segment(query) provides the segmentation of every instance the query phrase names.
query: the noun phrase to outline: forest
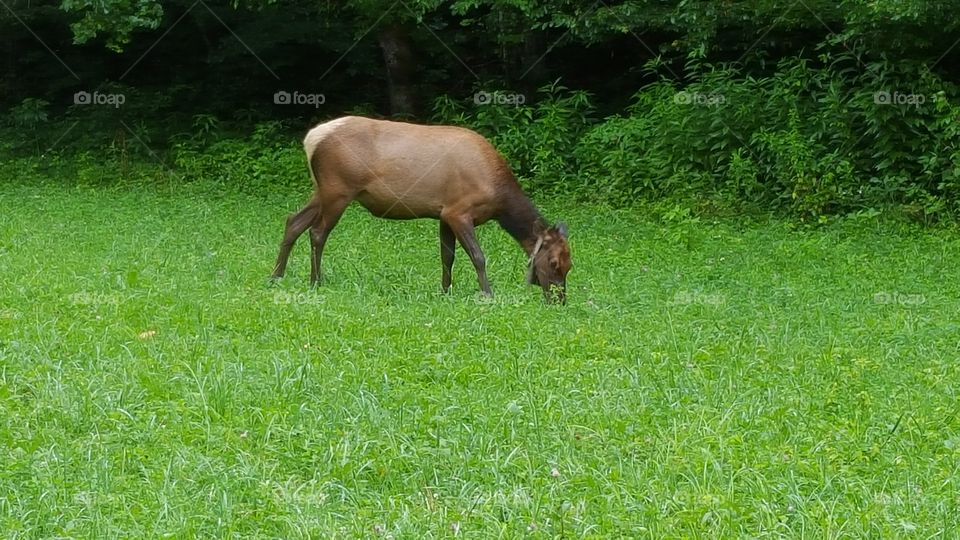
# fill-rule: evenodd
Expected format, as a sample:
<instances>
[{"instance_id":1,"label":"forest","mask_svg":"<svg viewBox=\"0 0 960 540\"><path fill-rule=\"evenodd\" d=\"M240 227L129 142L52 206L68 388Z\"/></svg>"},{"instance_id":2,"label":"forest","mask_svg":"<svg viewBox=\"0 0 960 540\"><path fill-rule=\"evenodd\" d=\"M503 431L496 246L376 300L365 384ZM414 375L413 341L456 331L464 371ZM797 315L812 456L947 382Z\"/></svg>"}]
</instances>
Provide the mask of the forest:
<instances>
[{"instance_id":1,"label":"forest","mask_svg":"<svg viewBox=\"0 0 960 540\"><path fill-rule=\"evenodd\" d=\"M258 181L296 185L303 177L297 140L314 123L348 113L470 126L492 139L529 189L622 206L642 201L683 200L691 210L773 211L811 221L862 211L892 211L930 223L957 211L957 123L958 23L951 2L930 0L668 1L587 2L510 0L310 2L244 1L64 0L60 2L5 0L0 19L4 58L0 72L3 154L14 156L95 156L119 163L158 160L184 178L219 175L232 186Z\"/></svg>"}]
</instances>

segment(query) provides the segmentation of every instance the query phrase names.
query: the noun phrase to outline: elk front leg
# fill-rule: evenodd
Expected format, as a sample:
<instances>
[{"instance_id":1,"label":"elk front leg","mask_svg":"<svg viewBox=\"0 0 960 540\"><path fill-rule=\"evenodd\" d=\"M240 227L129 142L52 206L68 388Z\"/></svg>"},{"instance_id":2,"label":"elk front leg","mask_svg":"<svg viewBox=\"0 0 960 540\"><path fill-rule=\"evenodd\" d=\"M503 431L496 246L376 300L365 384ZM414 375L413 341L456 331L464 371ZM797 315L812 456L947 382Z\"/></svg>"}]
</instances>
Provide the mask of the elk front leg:
<instances>
[{"instance_id":1,"label":"elk front leg","mask_svg":"<svg viewBox=\"0 0 960 540\"><path fill-rule=\"evenodd\" d=\"M450 223L453 231L470 258L477 272L479 285L482 292L485 296L492 297L493 295L487 278L485 266L485 257L476 238L473 223L469 218L465 218Z\"/></svg>"}]
</instances>

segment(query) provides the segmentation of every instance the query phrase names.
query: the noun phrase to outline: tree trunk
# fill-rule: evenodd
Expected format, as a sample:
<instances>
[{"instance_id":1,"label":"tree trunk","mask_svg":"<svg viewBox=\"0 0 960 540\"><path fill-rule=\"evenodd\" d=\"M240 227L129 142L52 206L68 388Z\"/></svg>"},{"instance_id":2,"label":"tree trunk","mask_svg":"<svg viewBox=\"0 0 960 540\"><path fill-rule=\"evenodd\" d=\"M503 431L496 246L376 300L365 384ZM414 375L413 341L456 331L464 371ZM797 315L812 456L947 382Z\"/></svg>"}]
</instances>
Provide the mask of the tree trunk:
<instances>
[{"instance_id":1,"label":"tree trunk","mask_svg":"<svg viewBox=\"0 0 960 540\"><path fill-rule=\"evenodd\" d=\"M203 51L204 55L203 57L205 62L209 64L210 62L210 54L212 50L212 45L206 31L205 27L198 14L198 13L202 13L198 10L191 10L191 19L194 26L204 45Z\"/></svg>"},{"instance_id":2,"label":"tree trunk","mask_svg":"<svg viewBox=\"0 0 960 540\"><path fill-rule=\"evenodd\" d=\"M523 34L523 45L520 62L521 83L524 91L529 94L527 98L532 98L532 94L545 82L548 73L547 66L548 59L546 37L543 31L529 31Z\"/></svg>"},{"instance_id":3,"label":"tree trunk","mask_svg":"<svg viewBox=\"0 0 960 540\"><path fill-rule=\"evenodd\" d=\"M379 43L383 53L388 82L391 114L403 116L416 116L416 103L414 87L414 73L415 67L412 49L407 31L398 25L393 25L385 28L379 35Z\"/></svg>"}]
</instances>

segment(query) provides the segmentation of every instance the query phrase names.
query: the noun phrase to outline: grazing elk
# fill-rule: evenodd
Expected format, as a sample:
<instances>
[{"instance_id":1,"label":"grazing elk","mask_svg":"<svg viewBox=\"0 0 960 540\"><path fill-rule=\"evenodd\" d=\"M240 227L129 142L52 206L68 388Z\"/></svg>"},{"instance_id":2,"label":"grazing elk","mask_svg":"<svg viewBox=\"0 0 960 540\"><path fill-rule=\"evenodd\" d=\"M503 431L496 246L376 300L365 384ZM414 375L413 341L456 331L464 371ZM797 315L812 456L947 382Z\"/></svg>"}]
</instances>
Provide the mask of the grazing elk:
<instances>
[{"instance_id":1,"label":"grazing elk","mask_svg":"<svg viewBox=\"0 0 960 540\"><path fill-rule=\"evenodd\" d=\"M456 239L460 242L476 269L480 288L485 295L493 296L485 270L485 258L475 235L474 227L494 218L520 245L528 256L527 282L542 287L548 301L566 302L565 278L572 265L565 224L550 226L523 192L505 160L484 137L468 129L450 126L432 126L348 116L319 124L306 134L304 145L315 190L306 207L288 217L273 275L276 279L283 276L291 249L298 237L309 227L311 243L311 283L316 284L321 276L321 257L327 238L350 202L356 200L375 216L391 219L439 218L443 292L449 291Z\"/></svg>"}]
</instances>

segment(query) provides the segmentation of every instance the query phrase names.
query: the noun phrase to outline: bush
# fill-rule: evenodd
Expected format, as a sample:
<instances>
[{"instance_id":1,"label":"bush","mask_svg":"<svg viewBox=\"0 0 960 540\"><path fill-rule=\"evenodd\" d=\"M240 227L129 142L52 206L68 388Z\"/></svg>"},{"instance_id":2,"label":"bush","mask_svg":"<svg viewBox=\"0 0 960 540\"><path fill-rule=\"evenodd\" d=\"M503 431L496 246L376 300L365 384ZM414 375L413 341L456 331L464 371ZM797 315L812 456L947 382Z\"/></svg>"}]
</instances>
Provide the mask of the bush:
<instances>
[{"instance_id":1,"label":"bush","mask_svg":"<svg viewBox=\"0 0 960 540\"><path fill-rule=\"evenodd\" d=\"M274 189L280 187L295 189L313 189L302 147L283 134L282 125L276 122L257 123L253 134L247 138L238 137L208 140L218 132L215 127L196 130L192 136L183 137L173 145L172 155L177 172L187 180L198 181L212 181L230 189L246 191L258 191ZM201 119L200 125L209 126L209 119Z\"/></svg>"},{"instance_id":2,"label":"bush","mask_svg":"<svg viewBox=\"0 0 960 540\"><path fill-rule=\"evenodd\" d=\"M533 190L557 193L568 193L581 189L574 161L570 159L570 151L589 126L592 118L593 106L587 93L569 90L556 83L541 88L538 93L539 98L534 103L514 105L499 105L497 97L504 94L493 92L489 104L478 104L474 101L464 104L447 97L439 98L435 104L435 121L469 127L488 137L509 162L524 184Z\"/></svg>"},{"instance_id":3,"label":"bush","mask_svg":"<svg viewBox=\"0 0 960 540\"><path fill-rule=\"evenodd\" d=\"M637 92L628 116L614 116L593 127L578 142L572 156L588 189L598 197L624 204L639 198L684 197L718 197L734 204L759 205L817 220L844 213L893 204L911 208L926 219L958 209L960 109L949 102L958 95L957 88L922 70L879 60L860 70L853 55L822 56L818 66L803 58L784 61L770 77L745 77L729 66L693 66L694 80L682 89L667 80L654 83Z\"/></svg>"},{"instance_id":4,"label":"bush","mask_svg":"<svg viewBox=\"0 0 960 540\"><path fill-rule=\"evenodd\" d=\"M762 209L788 213L816 223L837 215L894 206L919 219L931 221L960 213L960 112L958 87L913 64L877 59L865 62L850 52L784 60L770 74L749 77L736 65L688 64L686 85L662 78L638 91L624 113L596 121L590 95L551 83L525 103L504 104L495 91L487 104L437 99L434 121L468 126L487 136L507 158L525 187L534 192L619 205L666 200L669 208L679 199L698 207L698 200L730 209ZM167 163L175 174L189 181L208 181L239 190L310 189L309 172L298 140L279 122L258 123L252 133L233 133L213 115L196 115L186 131L172 137L147 130L142 122L122 120L114 109L71 107L62 121L50 120L47 102L27 99L2 116L0 154L52 154L83 183L101 183L116 175L125 182L152 175L131 163ZM152 115L168 104L164 99L151 100L119 85L109 90L124 93ZM80 124L100 137L62 137L68 126ZM32 140L12 135L31 132ZM62 156L76 156L73 166Z\"/></svg>"}]
</instances>

